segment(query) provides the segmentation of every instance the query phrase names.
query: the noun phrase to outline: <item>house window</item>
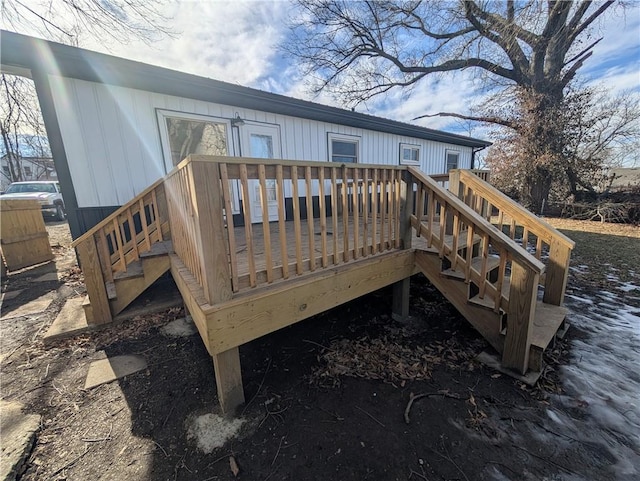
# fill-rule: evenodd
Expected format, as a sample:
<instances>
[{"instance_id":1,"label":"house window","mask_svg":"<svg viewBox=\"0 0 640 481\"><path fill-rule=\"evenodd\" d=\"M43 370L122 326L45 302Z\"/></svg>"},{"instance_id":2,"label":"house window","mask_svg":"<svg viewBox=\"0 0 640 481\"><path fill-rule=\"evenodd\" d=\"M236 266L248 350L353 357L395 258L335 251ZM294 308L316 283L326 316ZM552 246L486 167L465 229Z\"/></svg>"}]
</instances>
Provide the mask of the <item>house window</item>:
<instances>
[{"instance_id":1,"label":"house window","mask_svg":"<svg viewBox=\"0 0 640 481\"><path fill-rule=\"evenodd\" d=\"M6 166L2 166L2 170L5 175L10 176L10 171L9 167L5 165Z\"/></svg>"},{"instance_id":2,"label":"house window","mask_svg":"<svg viewBox=\"0 0 640 481\"><path fill-rule=\"evenodd\" d=\"M24 172L27 177L30 177L32 174L32 170L30 166L24 166Z\"/></svg>"},{"instance_id":3,"label":"house window","mask_svg":"<svg viewBox=\"0 0 640 481\"><path fill-rule=\"evenodd\" d=\"M460 153L456 151L446 151L446 172L448 172L453 169L457 169L459 164L459 157Z\"/></svg>"},{"instance_id":4,"label":"house window","mask_svg":"<svg viewBox=\"0 0 640 481\"><path fill-rule=\"evenodd\" d=\"M170 157L171 165L166 166L168 170L179 163L191 154L197 154L217 156L228 156L228 121L221 119L193 114L165 111L157 111L161 127L161 136L166 157Z\"/></svg>"},{"instance_id":5,"label":"house window","mask_svg":"<svg viewBox=\"0 0 640 481\"><path fill-rule=\"evenodd\" d=\"M357 163L359 160L359 138L357 137L333 134L328 134L329 160L333 162L346 163Z\"/></svg>"},{"instance_id":6,"label":"house window","mask_svg":"<svg viewBox=\"0 0 640 481\"><path fill-rule=\"evenodd\" d=\"M400 143L400 164L409 165L420 165L420 146L416 145Z\"/></svg>"}]
</instances>

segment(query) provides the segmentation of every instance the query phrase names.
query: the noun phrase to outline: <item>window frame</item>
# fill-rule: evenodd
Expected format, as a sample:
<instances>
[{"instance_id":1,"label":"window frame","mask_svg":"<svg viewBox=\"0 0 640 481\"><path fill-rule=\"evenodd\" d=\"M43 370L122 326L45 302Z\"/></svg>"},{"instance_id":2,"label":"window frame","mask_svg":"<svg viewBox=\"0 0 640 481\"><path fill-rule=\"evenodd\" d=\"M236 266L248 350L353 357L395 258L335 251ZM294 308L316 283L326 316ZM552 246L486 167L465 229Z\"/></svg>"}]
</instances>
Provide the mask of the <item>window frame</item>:
<instances>
[{"instance_id":1,"label":"window frame","mask_svg":"<svg viewBox=\"0 0 640 481\"><path fill-rule=\"evenodd\" d=\"M162 154L164 161L165 175L174 168L169 139L169 134L167 126L167 119L172 118L191 121L198 121L216 123L225 125L227 156L232 156L235 150L231 130L231 119L213 116L197 114L187 112L156 108L156 111Z\"/></svg>"},{"instance_id":2,"label":"window frame","mask_svg":"<svg viewBox=\"0 0 640 481\"><path fill-rule=\"evenodd\" d=\"M410 165L417 166L421 165L421 154L422 146L418 144L400 143L399 146L399 165ZM417 151L417 161L411 160L404 160L404 149L408 149Z\"/></svg>"},{"instance_id":3,"label":"window frame","mask_svg":"<svg viewBox=\"0 0 640 481\"><path fill-rule=\"evenodd\" d=\"M448 173L450 170L459 169L460 163L460 156L461 152L458 150L450 149L446 149L445 152L445 173ZM451 154L455 154L456 156L456 163L455 167L449 168L449 155Z\"/></svg>"},{"instance_id":4,"label":"window frame","mask_svg":"<svg viewBox=\"0 0 640 481\"><path fill-rule=\"evenodd\" d=\"M346 163L339 161L333 161L333 141L348 143L352 143L356 145L356 151L355 162L348 162L350 163L356 164L360 163L361 155L361 137L352 135L333 133L328 131L327 136L327 143L328 161L336 163Z\"/></svg>"}]
</instances>

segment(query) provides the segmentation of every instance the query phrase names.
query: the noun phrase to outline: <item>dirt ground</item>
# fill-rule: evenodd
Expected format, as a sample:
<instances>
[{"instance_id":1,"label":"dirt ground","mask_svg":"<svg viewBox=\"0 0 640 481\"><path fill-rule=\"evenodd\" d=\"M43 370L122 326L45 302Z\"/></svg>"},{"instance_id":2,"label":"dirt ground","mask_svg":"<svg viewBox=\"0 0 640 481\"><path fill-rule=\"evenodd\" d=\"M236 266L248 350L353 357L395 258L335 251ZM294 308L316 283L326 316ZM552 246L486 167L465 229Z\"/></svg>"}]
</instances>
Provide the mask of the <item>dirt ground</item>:
<instances>
[{"instance_id":1,"label":"dirt ground","mask_svg":"<svg viewBox=\"0 0 640 481\"><path fill-rule=\"evenodd\" d=\"M576 343L590 343L591 333L579 323L547 354L547 367L538 385L532 388L479 364L475 357L489 346L421 275L412 279L411 321L400 324L390 319L391 291L382 290L243 346L240 351L247 404L238 415L243 422L237 435L207 454L188 433L197 416L219 413L212 363L198 335L167 337L161 328L184 314L176 308L45 347L40 339L67 298L84 295L66 224L47 224L61 280L35 283L34 279L56 267L47 265L13 274L2 280L3 293L23 289L21 295L2 304L0 360L2 399L21 401L29 412L41 414L43 422L21 480L356 480L631 480L640 477L640 442L632 433L640 427L637 403L623 413L629 426L600 423L586 392L577 392L567 368L581 369L582 358L575 358ZM640 254L640 229L563 221L559 227L578 238L568 292L582 299L608 288L639 322L629 328L636 336L640 329L640 272L633 256ZM146 370L89 390L83 389L89 363L116 354L141 354L149 364ZM596 245L629 252L629 256L606 256L624 289L614 289L610 272L593 252ZM15 317L20 304L48 295L53 301L43 313ZM578 321L589 315L589 305L568 299L568 305ZM640 384L638 377L628 380L633 389Z\"/></svg>"}]
</instances>

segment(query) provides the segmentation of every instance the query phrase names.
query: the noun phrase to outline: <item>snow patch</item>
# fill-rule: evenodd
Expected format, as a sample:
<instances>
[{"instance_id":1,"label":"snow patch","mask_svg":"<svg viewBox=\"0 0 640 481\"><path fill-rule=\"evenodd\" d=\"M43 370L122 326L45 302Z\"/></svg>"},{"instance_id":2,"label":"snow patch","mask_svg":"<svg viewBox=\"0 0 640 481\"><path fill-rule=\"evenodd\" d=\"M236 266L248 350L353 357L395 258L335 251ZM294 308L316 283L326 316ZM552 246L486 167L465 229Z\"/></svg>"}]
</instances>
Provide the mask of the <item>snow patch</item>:
<instances>
[{"instance_id":1,"label":"snow patch","mask_svg":"<svg viewBox=\"0 0 640 481\"><path fill-rule=\"evenodd\" d=\"M168 337L187 337L196 334L197 330L190 315L186 318L181 318L170 322L161 328L160 330L162 334Z\"/></svg>"},{"instance_id":2,"label":"snow patch","mask_svg":"<svg viewBox=\"0 0 640 481\"><path fill-rule=\"evenodd\" d=\"M231 419L226 419L215 414L207 414L196 417L187 420L187 439L195 441L197 447L205 454L210 454L216 449L224 446L227 441L235 436L245 421L239 418Z\"/></svg>"}]
</instances>

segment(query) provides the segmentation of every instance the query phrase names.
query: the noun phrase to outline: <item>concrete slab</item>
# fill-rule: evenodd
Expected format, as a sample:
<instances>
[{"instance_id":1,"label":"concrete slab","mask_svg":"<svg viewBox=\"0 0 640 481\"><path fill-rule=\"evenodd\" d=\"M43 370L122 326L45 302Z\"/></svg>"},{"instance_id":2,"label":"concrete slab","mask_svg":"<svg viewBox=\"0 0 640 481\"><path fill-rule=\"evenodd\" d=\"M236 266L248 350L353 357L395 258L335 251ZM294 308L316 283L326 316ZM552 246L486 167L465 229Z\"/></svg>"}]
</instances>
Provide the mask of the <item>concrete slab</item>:
<instances>
[{"instance_id":1,"label":"concrete slab","mask_svg":"<svg viewBox=\"0 0 640 481\"><path fill-rule=\"evenodd\" d=\"M501 361L497 356L485 351L483 351L478 355L476 359L486 365L504 374L521 381L530 386L534 386L537 382L541 375L541 372L533 371L529 371L524 376L510 369L502 367Z\"/></svg>"},{"instance_id":2,"label":"concrete slab","mask_svg":"<svg viewBox=\"0 0 640 481\"><path fill-rule=\"evenodd\" d=\"M197 333L197 329L190 315L185 318L181 318L170 322L161 328L160 330L162 334L168 337L188 337Z\"/></svg>"},{"instance_id":3,"label":"concrete slab","mask_svg":"<svg viewBox=\"0 0 640 481\"><path fill-rule=\"evenodd\" d=\"M21 472L25 462L29 455L35 441L35 436L40 426L41 416L33 414L22 414L22 404L15 402L10 402L0 401L0 410L3 414L0 418L0 431L2 435L0 439L1 454L0 471L0 481L15 481Z\"/></svg>"},{"instance_id":4,"label":"concrete slab","mask_svg":"<svg viewBox=\"0 0 640 481\"><path fill-rule=\"evenodd\" d=\"M0 320L1 320L34 315L45 311L53 300L53 293L48 293L42 296L12 310L7 312L3 308Z\"/></svg>"},{"instance_id":5,"label":"concrete slab","mask_svg":"<svg viewBox=\"0 0 640 481\"><path fill-rule=\"evenodd\" d=\"M13 299L19 295L24 291L24 289L20 289L18 290L10 291L0 294L0 303L6 300L9 300Z\"/></svg>"},{"instance_id":6,"label":"concrete slab","mask_svg":"<svg viewBox=\"0 0 640 481\"><path fill-rule=\"evenodd\" d=\"M80 297L68 299L52 324L43 337L43 342L46 344L51 341L58 339L75 335L86 331L92 328L87 323L82 305L84 299Z\"/></svg>"},{"instance_id":7,"label":"concrete slab","mask_svg":"<svg viewBox=\"0 0 640 481\"><path fill-rule=\"evenodd\" d=\"M115 380L142 370L146 369L147 365L146 361L143 357L134 355L122 355L95 361L90 365L85 384L85 389L92 388Z\"/></svg>"},{"instance_id":8,"label":"concrete slab","mask_svg":"<svg viewBox=\"0 0 640 481\"><path fill-rule=\"evenodd\" d=\"M50 272L34 279L33 278L33 282L44 282L57 281L59 280L59 276L57 272Z\"/></svg>"}]
</instances>

